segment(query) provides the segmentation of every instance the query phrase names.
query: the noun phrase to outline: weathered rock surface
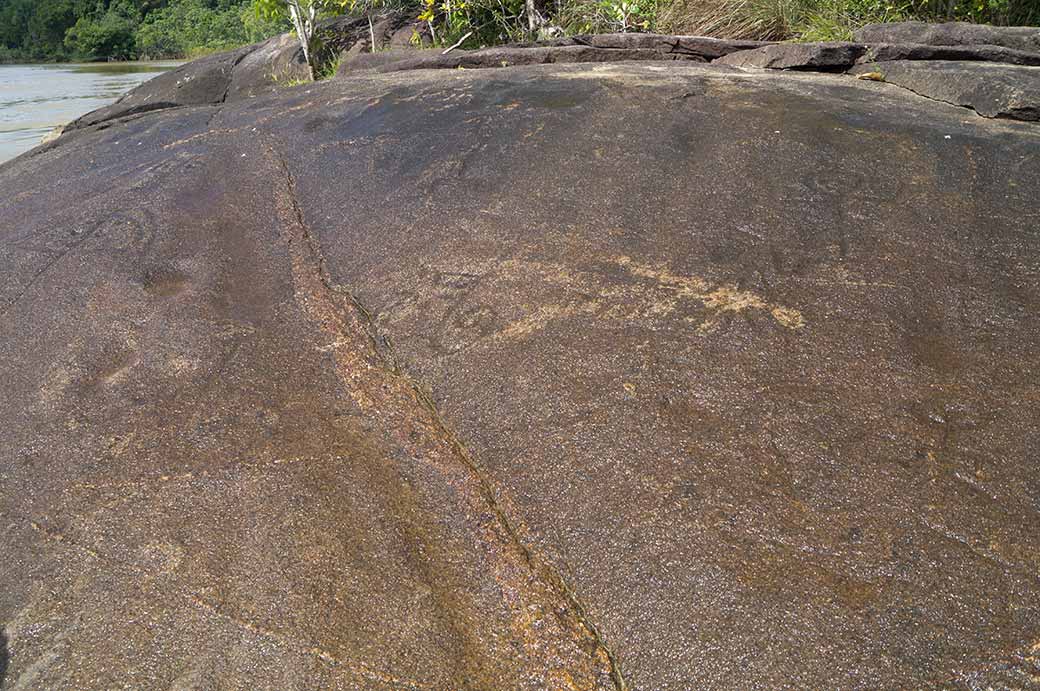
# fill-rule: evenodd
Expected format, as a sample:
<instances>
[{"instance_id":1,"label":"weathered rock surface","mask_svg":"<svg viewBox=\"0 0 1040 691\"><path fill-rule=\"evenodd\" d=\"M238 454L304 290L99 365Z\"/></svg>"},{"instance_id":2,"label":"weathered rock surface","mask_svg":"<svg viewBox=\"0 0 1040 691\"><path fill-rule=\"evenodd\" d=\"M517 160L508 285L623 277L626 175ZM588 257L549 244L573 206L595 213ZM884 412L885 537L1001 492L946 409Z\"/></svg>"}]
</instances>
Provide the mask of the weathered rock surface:
<instances>
[{"instance_id":1,"label":"weathered rock surface","mask_svg":"<svg viewBox=\"0 0 1040 691\"><path fill-rule=\"evenodd\" d=\"M291 34L284 34L261 43L201 58L163 74L132 90L112 105L96 110L69 124L66 129L70 131L145 112L181 106L215 104L252 97L274 90L286 84L309 79L310 73L295 37ZM335 55L356 43L368 45L370 29L366 19L339 17L323 21L316 32L323 50ZM402 15L391 14L378 23L379 35L388 41L391 34L406 21Z\"/></svg>"},{"instance_id":2,"label":"weathered rock surface","mask_svg":"<svg viewBox=\"0 0 1040 691\"><path fill-rule=\"evenodd\" d=\"M786 69L843 70L854 64L867 50L867 45L843 42L827 42L823 43L798 43L774 44L750 50L736 52L718 59L718 63L742 67L752 67L772 69Z\"/></svg>"},{"instance_id":3,"label":"weathered rock surface","mask_svg":"<svg viewBox=\"0 0 1040 691\"><path fill-rule=\"evenodd\" d=\"M188 63L148 81L132 90L111 105L91 112L66 125L65 132L72 131L122 117L179 106L223 103L231 86L232 74L235 67L257 47L249 46L232 51L211 55Z\"/></svg>"},{"instance_id":4,"label":"weathered rock surface","mask_svg":"<svg viewBox=\"0 0 1040 691\"><path fill-rule=\"evenodd\" d=\"M366 52L363 46L359 44L342 54L335 77L351 77L363 72L392 71L388 66L399 63L413 63L421 57L431 61L437 61L443 54L443 49L423 49L394 47L372 52Z\"/></svg>"},{"instance_id":5,"label":"weathered rock surface","mask_svg":"<svg viewBox=\"0 0 1040 691\"><path fill-rule=\"evenodd\" d=\"M1000 27L959 22L931 23L913 21L907 22L868 25L855 32L854 37L856 41L868 43L920 43L933 45L956 46L987 45L1002 46L1013 49L1040 53L1040 27Z\"/></svg>"},{"instance_id":6,"label":"weathered rock surface","mask_svg":"<svg viewBox=\"0 0 1040 691\"><path fill-rule=\"evenodd\" d=\"M1031 688L1040 672L1040 428L1035 364L1040 358L1040 235L1036 231L1040 130L1033 124L986 119L895 87L834 75L736 70L692 61L369 74L217 105L184 106L75 132L0 167L0 363L6 379L0 402L0 627L9 660L4 689L202 688L521 689Z\"/></svg>"},{"instance_id":7,"label":"weathered rock surface","mask_svg":"<svg viewBox=\"0 0 1040 691\"><path fill-rule=\"evenodd\" d=\"M256 46L235 67L226 97L232 101L255 96L291 83L310 80L310 72L296 38L293 34L282 34ZM334 56L355 45L369 49L372 33L381 44L388 40L393 31L405 22L405 16L398 14L391 14L375 24L370 30L367 20L359 18L339 17L323 21L317 30L318 42L316 49L327 56Z\"/></svg>"},{"instance_id":8,"label":"weathered rock surface","mask_svg":"<svg viewBox=\"0 0 1040 691\"><path fill-rule=\"evenodd\" d=\"M511 67L515 66L562 63L580 63L640 61L685 60L700 62L707 62L706 58L682 53L665 53L650 49L626 48L611 49L580 45L567 46L534 46L521 48L497 47L468 51L456 50L446 55L438 50L417 51L411 56L400 58L396 55L384 57L378 55L355 62L350 62L341 74L350 74L355 64L365 70L381 72L412 71L422 69L449 69L462 68L471 69Z\"/></svg>"},{"instance_id":9,"label":"weathered rock surface","mask_svg":"<svg viewBox=\"0 0 1040 691\"><path fill-rule=\"evenodd\" d=\"M225 99L235 100L252 97L269 91L277 85L301 81L310 79L310 72L296 37L291 34L283 34L258 45L244 55L235 67L225 95Z\"/></svg>"},{"instance_id":10,"label":"weathered rock surface","mask_svg":"<svg viewBox=\"0 0 1040 691\"><path fill-rule=\"evenodd\" d=\"M753 49L772 44L770 42L743 40L736 40L694 36L683 36L643 33L626 33L622 34L600 34L566 37L545 42L548 46L585 46L606 49L628 49L653 50L661 53L687 56L712 60L737 51Z\"/></svg>"},{"instance_id":11,"label":"weathered rock surface","mask_svg":"<svg viewBox=\"0 0 1040 691\"><path fill-rule=\"evenodd\" d=\"M727 40L704 37L669 36L656 34L604 34L562 38L537 44L499 46L477 50L454 50L446 54L441 50L392 49L369 53L353 50L342 59L338 71L340 77L367 71L384 72L408 71L420 69L493 68L540 64L594 62L691 60L698 62L708 62L737 51L746 51L770 44L754 41Z\"/></svg>"},{"instance_id":12,"label":"weathered rock surface","mask_svg":"<svg viewBox=\"0 0 1040 691\"><path fill-rule=\"evenodd\" d=\"M871 44L857 62L881 62L899 60L929 61L934 60L1001 63L1013 65L1032 66L1040 65L1040 53L1019 50L992 45L952 46L939 46L923 44Z\"/></svg>"},{"instance_id":13,"label":"weathered rock surface","mask_svg":"<svg viewBox=\"0 0 1040 691\"><path fill-rule=\"evenodd\" d=\"M851 71L856 74L878 70L886 82L911 90L922 96L969 108L986 117L1005 118L1034 121L1040 119L1040 68L961 62L922 62L894 61L881 64L861 65Z\"/></svg>"},{"instance_id":14,"label":"weathered rock surface","mask_svg":"<svg viewBox=\"0 0 1040 691\"><path fill-rule=\"evenodd\" d=\"M413 32L406 16L391 13L370 28L366 20L343 17L325 21L319 31L328 54L343 53L337 76L351 76L364 72L414 71L419 69L488 68L560 63L688 60L758 68L843 71L857 64L903 60L983 61L1040 67L1040 52L1029 52L1019 47L1036 48L1028 31L1014 28L967 25L922 25L926 27L952 27L949 32L932 34L913 23L868 28L863 37L887 36L885 27L893 27L890 38L908 37L921 40L917 43L776 43L655 34L604 34L561 38L536 44L501 46L477 50L455 50L445 55L439 50L424 50L411 47L406 36ZM310 73L293 36L287 33L262 43L196 60L138 87L110 106L95 111L67 125L68 131L150 111L189 105L217 104L257 96L287 84L307 79ZM977 45L968 38L980 38L1005 36L993 45ZM374 33L376 52L371 48Z\"/></svg>"},{"instance_id":15,"label":"weathered rock surface","mask_svg":"<svg viewBox=\"0 0 1040 691\"><path fill-rule=\"evenodd\" d=\"M937 46L922 44L875 44L840 42L822 42L818 43L795 43L773 44L749 50L734 52L719 58L716 62L733 66L775 69L792 69L834 71L843 71L857 64L867 62L885 62L895 60L928 60L992 62L1031 66L1040 65L1040 54L989 45L967 46Z\"/></svg>"}]
</instances>

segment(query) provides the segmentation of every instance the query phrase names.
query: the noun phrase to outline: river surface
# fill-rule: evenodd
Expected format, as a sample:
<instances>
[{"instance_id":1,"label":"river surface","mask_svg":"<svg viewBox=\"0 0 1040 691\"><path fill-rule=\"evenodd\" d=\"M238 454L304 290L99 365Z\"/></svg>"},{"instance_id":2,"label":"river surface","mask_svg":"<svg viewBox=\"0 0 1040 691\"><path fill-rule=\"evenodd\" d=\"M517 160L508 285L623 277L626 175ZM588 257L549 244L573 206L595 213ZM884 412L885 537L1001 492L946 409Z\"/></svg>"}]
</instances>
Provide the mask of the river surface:
<instances>
[{"instance_id":1,"label":"river surface","mask_svg":"<svg viewBox=\"0 0 1040 691\"><path fill-rule=\"evenodd\" d=\"M23 65L0 65L0 162L7 160L39 144L42 137L57 126L63 125L88 112L111 103L128 90L157 75L180 64L176 62L129 62L117 63Z\"/></svg>"}]
</instances>

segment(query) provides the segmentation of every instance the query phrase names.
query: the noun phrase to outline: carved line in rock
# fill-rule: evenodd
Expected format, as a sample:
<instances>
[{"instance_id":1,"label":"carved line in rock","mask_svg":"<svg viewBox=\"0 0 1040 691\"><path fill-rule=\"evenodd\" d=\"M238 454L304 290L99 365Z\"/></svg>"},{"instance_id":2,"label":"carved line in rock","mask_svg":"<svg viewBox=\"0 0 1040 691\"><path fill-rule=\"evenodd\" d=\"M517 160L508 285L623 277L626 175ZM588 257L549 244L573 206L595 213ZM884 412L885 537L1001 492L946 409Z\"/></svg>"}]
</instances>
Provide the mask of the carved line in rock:
<instances>
[{"instance_id":1,"label":"carved line in rock","mask_svg":"<svg viewBox=\"0 0 1040 691\"><path fill-rule=\"evenodd\" d=\"M446 484L458 505L445 509L471 518L479 525L475 535L509 614L512 633L522 644L526 659L544 674L547 689L602 688L595 679L607 677L617 691L628 690L619 662L565 580L527 546L521 537L522 523L510 517L502 507L502 496L438 413L430 398L398 369L392 352L382 353L368 313L353 295L332 285L320 248L305 222L297 197L295 180L284 158L272 145L267 151L284 184L276 187L276 204L284 242L288 250L295 301L326 343L321 349L335 362L335 371L350 397L389 442L405 452L404 456L434 471L438 481Z\"/></svg>"}]
</instances>

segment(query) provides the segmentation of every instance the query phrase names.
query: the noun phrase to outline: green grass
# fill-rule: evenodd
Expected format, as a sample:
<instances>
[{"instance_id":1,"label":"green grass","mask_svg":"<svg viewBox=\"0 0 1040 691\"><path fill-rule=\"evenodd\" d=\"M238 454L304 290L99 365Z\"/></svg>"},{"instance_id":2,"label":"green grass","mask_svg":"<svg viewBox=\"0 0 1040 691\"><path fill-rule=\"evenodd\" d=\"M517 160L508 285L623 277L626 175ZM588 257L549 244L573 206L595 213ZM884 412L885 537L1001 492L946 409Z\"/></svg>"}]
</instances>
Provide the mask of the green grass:
<instances>
[{"instance_id":1,"label":"green grass","mask_svg":"<svg viewBox=\"0 0 1040 691\"><path fill-rule=\"evenodd\" d=\"M909 20L938 21L957 20L999 24L1034 24L1040 21L1040 2L1032 0L659 0L660 6L654 24L656 30L666 33L691 34L747 39L821 41L850 40L854 30L866 24Z\"/></svg>"},{"instance_id":2,"label":"green grass","mask_svg":"<svg viewBox=\"0 0 1040 691\"><path fill-rule=\"evenodd\" d=\"M321 65L315 70L315 81L321 81L332 78L336 73L342 60L342 55L337 55L331 59L323 61Z\"/></svg>"}]
</instances>

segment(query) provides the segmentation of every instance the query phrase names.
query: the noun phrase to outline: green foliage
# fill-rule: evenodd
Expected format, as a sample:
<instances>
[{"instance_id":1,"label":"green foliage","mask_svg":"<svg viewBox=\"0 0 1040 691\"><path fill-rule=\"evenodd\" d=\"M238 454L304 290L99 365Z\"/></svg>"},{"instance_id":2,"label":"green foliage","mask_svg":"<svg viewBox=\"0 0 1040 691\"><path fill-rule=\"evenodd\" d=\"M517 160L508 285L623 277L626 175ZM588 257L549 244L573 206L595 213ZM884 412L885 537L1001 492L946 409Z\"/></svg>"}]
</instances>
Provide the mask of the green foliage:
<instances>
[{"instance_id":1,"label":"green foliage","mask_svg":"<svg viewBox=\"0 0 1040 691\"><path fill-rule=\"evenodd\" d=\"M913 14L933 20L955 20L1004 25L1023 25L1034 26L1040 24L1040 3L1035 0L919 0L911 3Z\"/></svg>"},{"instance_id":2,"label":"green foliage","mask_svg":"<svg viewBox=\"0 0 1040 691\"><path fill-rule=\"evenodd\" d=\"M260 20L248 4L220 6L213 6L205 0L180 0L150 14L136 31L136 45L140 56L156 57L196 55L224 50L262 39L287 29L282 22Z\"/></svg>"},{"instance_id":3,"label":"green foliage","mask_svg":"<svg viewBox=\"0 0 1040 691\"><path fill-rule=\"evenodd\" d=\"M0 61L40 61L78 59L111 59L187 57L258 41L289 29L285 22L261 20L255 15L251 0L0 0Z\"/></svg>"},{"instance_id":4,"label":"green foliage","mask_svg":"<svg viewBox=\"0 0 1040 691\"><path fill-rule=\"evenodd\" d=\"M345 10L358 16L403 8L425 24L436 46L447 46L468 35L461 47L468 48L570 34L639 31L775 40L850 40L855 29L865 24L920 19L930 21L960 20L998 24L1040 24L1040 0L536 0L536 31L530 30L526 0L348 0Z\"/></svg>"},{"instance_id":5,"label":"green foliage","mask_svg":"<svg viewBox=\"0 0 1040 691\"><path fill-rule=\"evenodd\" d=\"M239 5L238 14L248 43L253 43L261 41L275 35L288 32L291 28L283 18L270 18L259 16L250 0Z\"/></svg>"},{"instance_id":6,"label":"green foliage","mask_svg":"<svg viewBox=\"0 0 1040 691\"><path fill-rule=\"evenodd\" d=\"M909 20L938 21L966 21L1004 25L1034 25L1040 23L1040 1L1036 0L661 0L656 26L659 31L726 37L759 39L848 40L854 30L867 23Z\"/></svg>"},{"instance_id":7,"label":"green foliage","mask_svg":"<svg viewBox=\"0 0 1040 691\"><path fill-rule=\"evenodd\" d=\"M336 73L342 60L342 55L337 55L322 60L318 68L315 72L314 76L316 80L324 80L332 78Z\"/></svg>"},{"instance_id":8,"label":"green foliage","mask_svg":"<svg viewBox=\"0 0 1040 691\"><path fill-rule=\"evenodd\" d=\"M851 41L853 32L857 28L870 23L876 23L902 21L913 16L912 7L906 2L901 3L890 0L819 0L818 2L805 5L791 20L790 32L801 41Z\"/></svg>"},{"instance_id":9,"label":"green foliage","mask_svg":"<svg viewBox=\"0 0 1040 691\"><path fill-rule=\"evenodd\" d=\"M134 36L139 17L137 8L127 0L116 0L102 13L80 17L72 27L67 30L63 43L71 55L91 59L103 57L124 60L135 56L135 41Z\"/></svg>"},{"instance_id":10,"label":"green foliage","mask_svg":"<svg viewBox=\"0 0 1040 691\"><path fill-rule=\"evenodd\" d=\"M424 0L418 19L426 21L437 43L445 46L454 44L464 36L470 34L463 46L468 47L524 40L528 37L527 24L523 0Z\"/></svg>"},{"instance_id":11,"label":"green foliage","mask_svg":"<svg viewBox=\"0 0 1040 691\"><path fill-rule=\"evenodd\" d=\"M1033 0L804 0L797 4L789 31L800 40L850 40L854 30L866 24L909 20L914 19L929 21L964 21L1002 25L1026 25L1040 23L1040 2Z\"/></svg>"},{"instance_id":12,"label":"green foliage","mask_svg":"<svg viewBox=\"0 0 1040 691\"><path fill-rule=\"evenodd\" d=\"M319 11L332 4L334 0L253 0L256 14L261 19L273 20L283 18L289 20L307 63L310 76L313 79L322 61L319 56L322 52L315 37L316 22Z\"/></svg>"},{"instance_id":13,"label":"green foliage","mask_svg":"<svg viewBox=\"0 0 1040 691\"><path fill-rule=\"evenodd\" d=\"M357 15L372 15L401 10L422 21L424 40L446 47L465 37L464 48L578 33L621 31L654 31L742 38L817 40L847 40L855 29L866 23L910 19L933 21L957 20L1010 25L1040 25L1040 0L534 0L534 31L529 17L527 0L301 0L307 7L313 2L319 16L346 12ZM187 57L257 41L290 29L284 0L0 0L0 61Z\"/></svg>"},{"instance_id":14,"label":"green foliage","mask_svg":"<svg viewBox=\"0 0 1040 691\"><path fill-rule=\"evenodd\" d=\"M656 23L658 0L572 0L561 5L556 20L566 33L595 33L645 31L654 30Z\"/></svg>"},{"instance_id":15,"label":"green foliage","mask_svg":"<svg viewBox=\"0 0 1040 691\"><path fill-rule=\"evenodd\" d=\"M289 17L287 0L251 0L253 12L257 18L267 21L285 22ZM318 18L336 16L349 10L352 4L351 0L298 0L301 7L305 10L314 7Z\"/></svg>"}]
</instances>

